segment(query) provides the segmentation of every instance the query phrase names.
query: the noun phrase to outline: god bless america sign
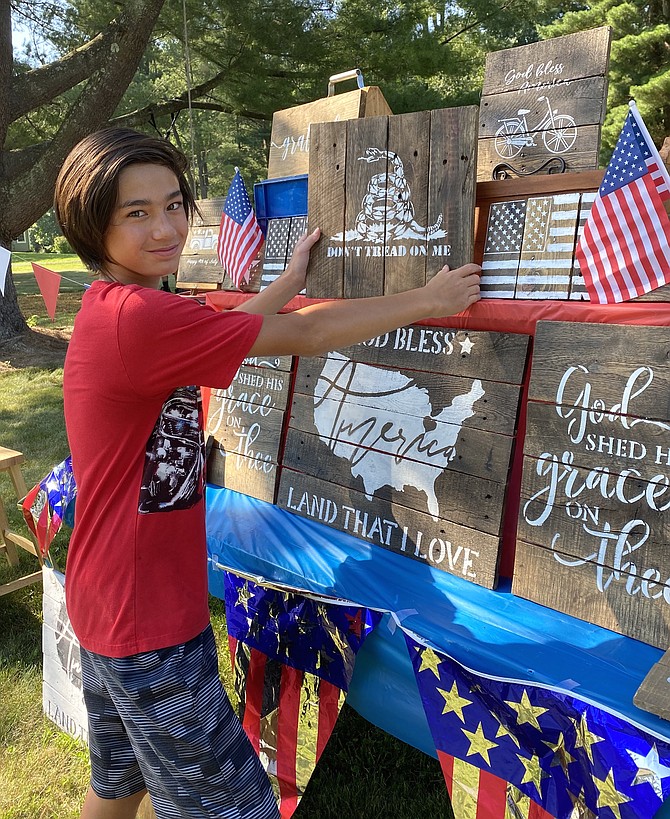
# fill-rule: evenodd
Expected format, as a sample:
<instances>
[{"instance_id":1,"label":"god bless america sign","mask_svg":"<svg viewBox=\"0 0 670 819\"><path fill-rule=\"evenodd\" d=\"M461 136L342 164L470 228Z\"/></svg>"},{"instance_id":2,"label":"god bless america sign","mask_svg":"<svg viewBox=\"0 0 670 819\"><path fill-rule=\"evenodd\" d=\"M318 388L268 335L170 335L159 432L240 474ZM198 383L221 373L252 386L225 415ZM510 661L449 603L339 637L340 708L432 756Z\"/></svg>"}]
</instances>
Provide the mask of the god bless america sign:
<instances>
[{"instance_id":1,"label":"god bless america sign","mask_svg":"<svg viewBox=\"0 0 670 819\"><path fill-rule=\"evenodd\" d=\"M503 503L528 342L526 336L457 330L415 325L328 354L325 358L301 359L298 366L277 502L283 508L485 586L495 586Z\"/></svg>"}]
</instances>

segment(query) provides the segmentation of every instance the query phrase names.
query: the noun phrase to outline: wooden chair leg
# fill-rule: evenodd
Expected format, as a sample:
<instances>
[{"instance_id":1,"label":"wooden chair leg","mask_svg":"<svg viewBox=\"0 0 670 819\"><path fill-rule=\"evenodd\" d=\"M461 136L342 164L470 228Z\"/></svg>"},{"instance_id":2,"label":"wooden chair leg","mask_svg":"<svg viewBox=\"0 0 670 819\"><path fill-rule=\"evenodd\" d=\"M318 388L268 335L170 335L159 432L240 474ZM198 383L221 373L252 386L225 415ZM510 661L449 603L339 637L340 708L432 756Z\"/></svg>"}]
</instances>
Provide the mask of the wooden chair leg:
<instances>
[{"instance_id":1,"label":"wooden chair leg","mask_svg":"<svg viewBox=\"0 0 670 819\"><path fill-rule=\"evenodd\" d=\"M0 498L0 551L4 553L11 567L19 566L18 546L37 557L41 569L43 562L36 539L32 535L28 538L11 530L3 501ZM17 498L20 501L27 495L27 487L20 466L24 459L23 454L0 446L0 458L2 471L8 472ZM23 576L0 586L0 596L41 580L42 570Z\"/></svg>"},{"instance_id":2,"label":"wooden chair leg","mask_svg":"<svg viewBox=\"0 0 670 819\"><path fill-rule=\"evenodd\" d=\"M5 536L9 531L9 523L2 500L0 498L0 551L4 551L10 565L14 567L18 565L19 559L16 545Z\"/></svg>"}]
</instances>

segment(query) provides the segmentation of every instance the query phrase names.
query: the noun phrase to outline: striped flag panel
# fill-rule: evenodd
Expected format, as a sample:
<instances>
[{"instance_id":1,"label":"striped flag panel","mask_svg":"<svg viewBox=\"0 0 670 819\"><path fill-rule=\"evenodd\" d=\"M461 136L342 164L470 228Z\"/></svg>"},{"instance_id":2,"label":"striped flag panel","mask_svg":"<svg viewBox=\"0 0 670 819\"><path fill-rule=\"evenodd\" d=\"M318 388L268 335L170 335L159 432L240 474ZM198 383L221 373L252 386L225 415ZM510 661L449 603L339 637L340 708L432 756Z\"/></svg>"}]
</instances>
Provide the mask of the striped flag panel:
<instances>
[{"instance_id":1,"label":"striped flag panel","mask_svg":"<svg viewBox=\"0 0 670 819\"><path fill-rule=\"evenodd\" d=\"M523 236L526 207L526 200L493 203L490 207L483 258L480 286L482 298L514 298Z\"/></svg>"},{"instance_id":2,"label":"striped flag panel","mask_svg":"<svg viewBox=\"0 0 670 819\"><path fill-rule=\"evenodd\" d=\"M361 607L320 598L310 598L289 590L267 587L226 571L225 580L226 617L240 720L269 777L278 802L282 819L290 819L297 807L317 762L327 743L345 700L358 649L381 618L381 614Z\"/></svg>"},{"instance_id":3,"label":"striped flag panel","mask_svg":"<svg viewBox=\"0 0 670 819\"><path fill-rule=\"evenodd\" d=\"M279 277L287 267L296 244L307 228L307 217L292 217L288 218L272 219L268 221L265 255L262 267L262 272L260 288L262 290Z\"/></svg>"},{"instance_id":4,"label":"striped flag panel","mask_svg":"<svg viewBox=\"0 0 670 819\"><path fill-rule=\"evenodd\" d=\"M570 294L569 296L570 300L589 300L589 296L579 264L575 252L571 271ZM579 212L579 216L577 228L577 241L578 243L583 233L584 227L594 201L597 195L597 192L585 192L581 194Z\"/></svg>"},{"instance_id":5,"label":"striped flag panel","mask_svg":"<svg viewBox=\"0 0 670 819\"><path fill-rule=\"evenodd\" d=\"M516 299L568 299L570 278L575 246L579 203L579 192L554 196L530 198L527 203L523 238L515 294Z\"/></svg>"},{"instance_id":6,"label":"striped flag panel","mask_svg":"<svg viewBox=\"0 0 670 819\"><path fill-rule=\"evenodd\" d=\"M456 758L446 753L438 751L438 757L445 779L452 804L455 819L554 819L544 809L513 785L500 778L465 761ZM588 819L584 813L581 819Z\"/></svg>"},{"instance_id":7,"label":"striped flag panel","mask_svg":"<svg viewBox=\"0 0 670 819\"><path fill-rule=\"evenodd\" d=\"M262 271L260 289L264 289L271 283L285 270L289 256L288 246L292 220L288 218L268 219L266 241Z\"/></svg>"}]
</instances>

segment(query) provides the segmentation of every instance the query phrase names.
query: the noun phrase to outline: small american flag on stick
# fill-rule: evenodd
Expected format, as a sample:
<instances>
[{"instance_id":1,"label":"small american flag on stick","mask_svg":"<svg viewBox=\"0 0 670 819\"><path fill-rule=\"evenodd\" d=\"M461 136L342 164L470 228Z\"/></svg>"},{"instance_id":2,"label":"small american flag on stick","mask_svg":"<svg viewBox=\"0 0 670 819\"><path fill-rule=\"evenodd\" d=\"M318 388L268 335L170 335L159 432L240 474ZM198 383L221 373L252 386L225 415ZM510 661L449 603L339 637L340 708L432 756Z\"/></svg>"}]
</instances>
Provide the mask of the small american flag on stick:
<instances>
[{"instance_id":1,"label":"small american flag on stick","mask_svg":"<svg viewBox=\"0 0 670 819\"><path fill-rule=\"evenodd\" d=\"M244 282L248 281L250 268L264 240L263 234L254 214L239 168L235 168L235 173L227 194L222 214L217 249L218 258L237 288Z\"/></svg>"},{"instance_id":2,"label":"small american flag on stick","mask_svg":"<svg viewBox=\"0 0 670 819\"><path fill-rule=\"evenodd\" d=\"M635 105L631 100L628 115L578 244L576 254L591 301L603 304L620 302L637 297L670 282L670 220L663 204L670 198L670 177Z\"/></svg>"}]
</instances>

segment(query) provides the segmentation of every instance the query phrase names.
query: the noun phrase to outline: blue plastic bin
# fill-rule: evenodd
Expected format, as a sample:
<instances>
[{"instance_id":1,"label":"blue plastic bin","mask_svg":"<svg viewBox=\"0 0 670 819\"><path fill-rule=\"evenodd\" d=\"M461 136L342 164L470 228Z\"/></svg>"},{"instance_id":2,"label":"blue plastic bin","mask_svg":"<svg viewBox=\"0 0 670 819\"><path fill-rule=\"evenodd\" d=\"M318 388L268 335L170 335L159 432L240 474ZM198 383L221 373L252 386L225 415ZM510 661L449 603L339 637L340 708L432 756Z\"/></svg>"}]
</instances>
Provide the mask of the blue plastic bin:
<instances>
[{"instance_id":1,"label":"blue plastic bin","mask_svg":"<svg viewBox=\"0 0 670 819\"><path fill-rule=\"evenodd\" d=\"M308 191L307 174L269 179L254 184L254 202L257 221L265 234L267 230L267 223L269 219L297 217L307 215L307 195Z\"/></svg>"}]
</instances>

